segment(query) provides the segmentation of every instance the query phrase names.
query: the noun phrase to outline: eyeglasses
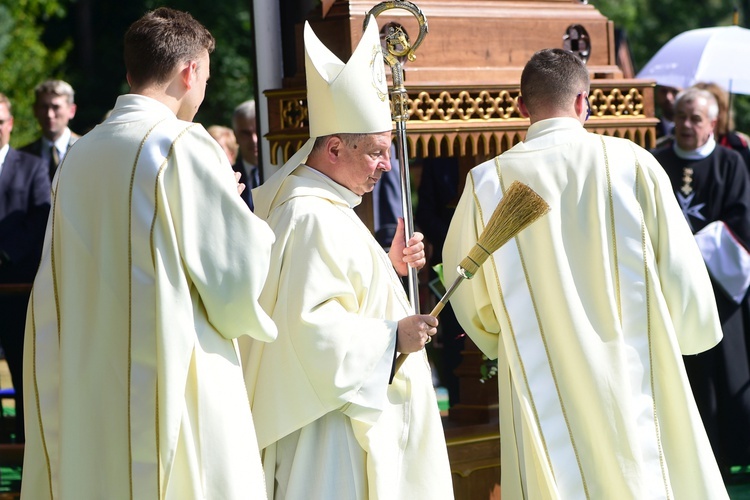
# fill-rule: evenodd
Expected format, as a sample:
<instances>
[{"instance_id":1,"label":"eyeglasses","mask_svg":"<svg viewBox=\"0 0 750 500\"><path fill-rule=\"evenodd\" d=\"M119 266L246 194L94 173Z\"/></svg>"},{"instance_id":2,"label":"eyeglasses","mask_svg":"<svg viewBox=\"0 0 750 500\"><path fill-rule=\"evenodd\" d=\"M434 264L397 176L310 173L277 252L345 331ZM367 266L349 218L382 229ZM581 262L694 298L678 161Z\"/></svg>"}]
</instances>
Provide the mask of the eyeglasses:
<instances>
[{"instance_id":1,"label":"eyeglasses","mask_svg":"<svg viewBox=\"0 0 750 500\"><path fill-rule=\"evenodd\" d=\"M591 114L591 105L587 94L585 98L585 99L587 106L587 110L585 120L586 121L590 118ZM583 93L580 93L576 96L579 97L583 95Z\"/></svg>"}]
</instances>

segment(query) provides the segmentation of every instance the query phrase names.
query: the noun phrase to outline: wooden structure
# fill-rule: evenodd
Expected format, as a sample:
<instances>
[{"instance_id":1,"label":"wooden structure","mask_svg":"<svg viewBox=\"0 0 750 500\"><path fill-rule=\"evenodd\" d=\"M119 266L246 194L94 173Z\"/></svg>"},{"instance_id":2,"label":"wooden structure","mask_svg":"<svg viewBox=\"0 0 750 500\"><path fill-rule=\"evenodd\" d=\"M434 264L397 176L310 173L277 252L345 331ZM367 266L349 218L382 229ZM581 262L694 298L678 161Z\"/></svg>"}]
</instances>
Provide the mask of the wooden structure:
<instances>
[{"instance_id":1,"label":"wooden structure","mask_svg":"<svg viewBox=\"0 0 750 500\"><path fill-rule=\"evenodd\" d=\"M565 47L579 52L585 57L592 76L590 99L593 115L585 127L595 132L628 138L645 147L655 145L653 82L625 79L615 63L614 26L591 5L575 0L524 1L520 0L474 0L470 3L447 0L422 0L417 3L428 19L429 33L418 50L416 60L405 64L405 85L409 95L410 118L407 124L410 154L414 157L439 156L473 157L475 164L500 153L523 139L529 120L522 118L516 105L521 71L527 60L540 48ZM269 113L270 163L282 164L308 139L304 60L301 23L296 30L295 51L297 74L284 77L284 88L266 91ZM347 60L361 37L365 14L378 2L358 0L336 0L324 19L319 11L312 12L307 18L319 38L342 60ZM401 23L407 33L418 33L418 26L412 14L400 9L385 11L377 20L380 27L389 22ZM360 215L371 226L370 208L366 199Z\"/></svg>"},{"instance_id":2,"label":"wooden structure","mask_svg":"<svg viewBox=\"0 0 750 500\"><path fill-rule=\"evenodd\" d=\"M411 157L457 156L463 171L508 149L522 139L529 124L517 108L520 76L524 65L538 49L554 47L569 48L586 60L592 78L590 96L592 115L585 128L597 133L628 138L648 149L655 144L655 123L653 101L653 82L623 78L623 71L616 65L614 25L592 5L580 0L473 0L469 3L450 0L413 0L427 17L429 33L417 51L415 60L405 64L405 86L409 96L408 144ZM461 402L451 413L446 430L457 498L487 498L499 476L499 434L497 428L497 396L495 383L480 385L477 367L482 361L477 350L467 349L461 368ZM282 164L308 139L302 23L298 23L294 43L287 44L295 49L296 75L285 75L283 88L266 91L269 118L267 139L270 143L271 163ZM361 37L365 14L377 4L377 0L335 0L323 17L320 7L306 16L317 36L342 60L347 61ZM392 8L377 18L378 26L398 22L409 35L420 32L416 19L406 10ZM371 197L365 197L358 215L372 228ZM419 171L411 178L419 180Z\"/></svg>"},{"instance_id":3,"label":"wooden structure","mask_svg":"<svg viewBox=\"0 0 750 500\"><path fill-rule=\"evenodd\" d=\"M586 126L597 132L627 137L642 145L649 146L654 142L653 91L651 82L622 78L622 71L615 65L614 28L593 6L576 0L556 0L538 1L474 0L470 3L445 0L423 0L418 3L429 22L429 33L417 53L417 60L405 64L406 84L410 99L411 114L408 126L413 155L428 152L438 155L494 154L507 148L529 123L521 117L515 104L522 68L531 55L541 48L571 46L589 55L587 63L592 75L592 120ZM285 77L283 89L268 91L270 131L267 137L272 146L272 164L288 158L307 137L304 77L304 59L300 24L296 40L297 74ZM319 38L340 58L347 60L361 35L364 16L374 3L357 0L338 0L323 20L312 13L308 20ZM406 32L418 32L415 21L408 12L393 9L377 18L380 25L389 22L403 23ZM571 27L584 28L583 41L577 44L570 42Z\"/></svg>"}]
</instances>

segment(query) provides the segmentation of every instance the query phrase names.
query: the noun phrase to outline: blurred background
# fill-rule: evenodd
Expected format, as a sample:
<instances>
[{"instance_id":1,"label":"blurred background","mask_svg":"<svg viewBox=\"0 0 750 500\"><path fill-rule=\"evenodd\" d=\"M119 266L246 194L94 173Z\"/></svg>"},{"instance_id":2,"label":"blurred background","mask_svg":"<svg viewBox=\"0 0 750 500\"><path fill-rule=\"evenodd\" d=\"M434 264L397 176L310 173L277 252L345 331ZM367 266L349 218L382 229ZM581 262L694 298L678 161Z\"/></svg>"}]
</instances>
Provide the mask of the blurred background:
<instances>
[{"instance_id":1,"label":"blurred background","mask_svg":"<svg viewBox=\"0 0 750 500\"><path fill-rule=\"evenodd\" d=\"M255 53L252 32L252 0L124 0L0 0L0 91L8 95L14 105L15 125L11 141L13 147L26 144L38 136L38 126L31 112L34 86L48 78L60 78L71 83L76 92L78 111L70 126L75 132L84 133L102 120L118 95L127 91L122 56L122 37L126 28L146 11L164 5L190 12L210 30L217 40L217 48L212 57L211 77L205 102L195 120L205 124L231 124L231 112L235 105L255 96ZM690 29L734 24L734 19L743 27L750 26L750 0L580 0L594 6L614 23L619 42L625 42L630 52L635 73L673 36ZM750 132L750 97L737 94L734 101L736 129ZM298 16L302 13L282 12L282 16Z\"/></svg>"}]
</instances>

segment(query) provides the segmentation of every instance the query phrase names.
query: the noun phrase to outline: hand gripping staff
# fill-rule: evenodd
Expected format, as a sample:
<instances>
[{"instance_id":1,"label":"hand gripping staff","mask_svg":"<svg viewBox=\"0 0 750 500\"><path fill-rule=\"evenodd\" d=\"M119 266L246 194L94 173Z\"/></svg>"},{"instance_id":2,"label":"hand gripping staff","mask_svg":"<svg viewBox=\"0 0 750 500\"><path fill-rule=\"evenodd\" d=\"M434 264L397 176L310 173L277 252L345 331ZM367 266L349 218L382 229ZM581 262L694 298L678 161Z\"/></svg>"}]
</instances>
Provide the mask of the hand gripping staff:
<instances>
[{"instance_id":1,"label":"hand gripping staff","mask_svg":"<svg viewBox=\"0 0 750 500\"><path fill-rule=\"evenodd\" d=\"M377 16L387 10L396 8L405 9L416 17L419 23L420 33L414 44L410 44L405 32L399 27L390 27L385 38L386 46L383 50L383 57L391 69L393 84L390 94L392 117L396 123L397 151L397 157L401 167L400 172L401 196L406 243L413 236L414 230L406 136L406 122L409 118L408 107L408 95L403 85L404 77L403 67L401 61L405 57L410 61L416 60L415 50L422 42L428 30L426 17L416 5L406 0L393 0L382 2L371 9L365 16L363 31L367 26L370 15ZM414 314L419 314L419 300L417 270L409 266L408 271L408 293Z\"/></svg>"},{"instance_id":2,"label":"hand gripping staff","mask_svg":"<svg viewBox=\"0 0 750 500\"><path fill-rule=\"evenodd\" d=\"M430 316L437 317L460 284L465 279L471 279L477 272L487 258L520 232L549 211L550 207L539 195L528 186L515 180L498 204L474 246L466 257L462 260L457 269L459 275L431 312ZM396 360L395 368L396 372L405 361L408 354L401 353Z\"/></svg>"}]
</instances>

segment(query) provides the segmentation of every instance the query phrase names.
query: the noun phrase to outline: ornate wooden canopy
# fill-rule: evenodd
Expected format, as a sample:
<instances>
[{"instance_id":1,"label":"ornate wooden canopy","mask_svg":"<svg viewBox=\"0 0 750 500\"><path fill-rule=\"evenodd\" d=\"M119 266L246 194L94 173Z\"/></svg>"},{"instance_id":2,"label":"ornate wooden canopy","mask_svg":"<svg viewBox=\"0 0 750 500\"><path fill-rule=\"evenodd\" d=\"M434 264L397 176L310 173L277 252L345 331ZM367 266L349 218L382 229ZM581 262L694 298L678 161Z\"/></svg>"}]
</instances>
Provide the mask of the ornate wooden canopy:
<instances>
[{"instance_id":1,"label":"ornate wooden canopy","mask_svg":"<svg viewBox=\"0 0 750 500\"><path fill-rule=\"evenodd\" d=\"M409 88L409 120L407 124L410 155L417 157L438 156L473 156L486 157L496 155L523 139L529 122L521 116L516 104L519 92L516 84L478 87L460 86L415 86ZM653 100L653 87L649 84L632 80L612 80L592 81L590 97L592 113L586 127L594 132L627 138L645 147L651 147L655 140ZM271 145L271 163L283 163L308 139L306 97L304 89L289 89L265 92L269 102L270 132L267 137Z\"/></svg>"},{"instance_id":2,"label":"ornate wooden canopy","mask_svg":"<svg viewBox=\"0 0 750 500\"><path fill-rule=\"evenodd\" d=\"M614 26L592 6L579 0L475 0L468 2L449 0L421 0L416 2L427 18L430 29L414 60L405 64L405 85L409 98L408 140L410 156L470 156L484 158L498 154L523 139L528 123L520 114L516 104L522 67L535 51L549 47L564 47L578 52L587 62L592 78L590 97L592 116L586 126L594 132L628 138L645 147L653 147L655 140L653 97L653 82L623 78L615 61ZM270 141L271 164L283 164L308 138L301 26L297 30L296 51L297 73L284 79L284 88L265 92L269 106L269 132L266 137ZM336 0L323 18L321 10L311 13L308 20L318 36L341 60L347 60L361 36L365 14L378 2L357 0ZM418 33L418 25L412 15L401 9L391 9L376 18L379 25L392 22L401 24L407 33Z\"/></svg>"}]
</instances>

